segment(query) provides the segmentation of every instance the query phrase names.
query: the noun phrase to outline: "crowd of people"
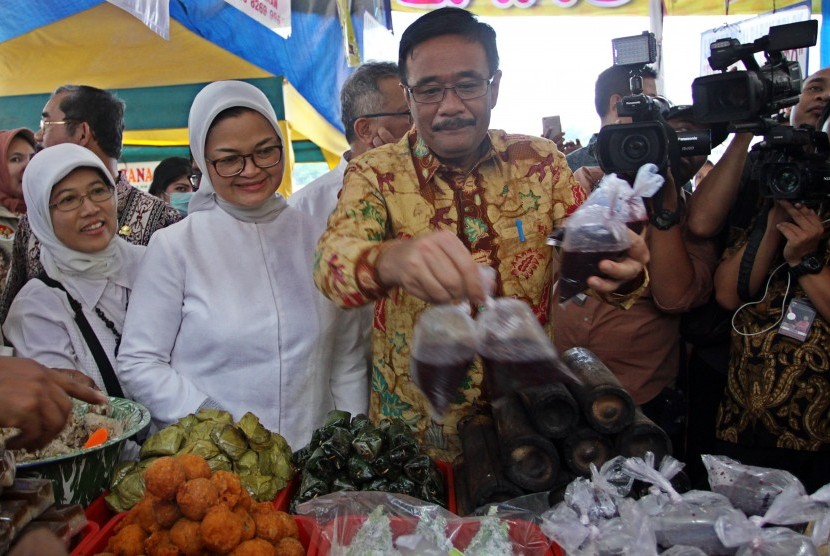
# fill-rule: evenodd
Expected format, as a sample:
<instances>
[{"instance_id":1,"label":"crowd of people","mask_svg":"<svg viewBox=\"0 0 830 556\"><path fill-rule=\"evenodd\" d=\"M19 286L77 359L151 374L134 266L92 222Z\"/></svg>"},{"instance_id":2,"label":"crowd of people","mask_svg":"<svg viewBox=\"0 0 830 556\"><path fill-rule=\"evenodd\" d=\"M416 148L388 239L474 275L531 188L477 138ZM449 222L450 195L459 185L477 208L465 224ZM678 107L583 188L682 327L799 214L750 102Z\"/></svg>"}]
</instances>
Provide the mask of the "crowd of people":
<instances>
[{"instance_id":1,"label":"crowd of people","mask_svg":"<svg viewBox=\"0 0 830 556\"><path fill-rule=\"evenodd\" d=\"M241 81L208 84L194 99L188 120L192 160L177 158L160 164L149 195L131 186L118 168L125 107L112 93L84 85L59 87L44 107L39 131L13 130L0 133L0 225L5 281L0 302L3 335L21 359L0 360L0 425L21 427L16 445L41 445L67 416L68 395L92 401L101 392L135 399L149 408L156 426L163 426L201 408L222 408L238 417L250 410L297 449L305 444L331 408L401 419L412 425L432 457L452 461L461 452L457 425L466 415L489 410L481 362L477 360L447 414L438 420L410 376L410 352L417 317L432 304L467 303L476 311L488 295L479 267L495 270L495 294L525 301L560 351L579 346L589 348L614 372L644 413L673 436L676 455L691 462L703 452L727 454L747 463L791 470L812 490L826 483L830 449L830 279L824 199L777 199L759 195L759 168L771 159L763 146L750 148L751 134L735 134L722 158L714 165L703 156L672 158L659 193L646 201L649 219L641 231L627 230L631 246L621 258L602 261L586 292L564 305L556 302L558 257L546 240L580 206L605 175L598 162L595 135L587 144L489 129L502 78L495 31L465 10L445 7L418 18L401 36L398 64L368 62L354 71L341 88L342 120L350 148L335 168L287 200L276 193L284 173L284 141L272 106L261 91ZM617 113L617 102L630 93L629 69L612 66L596 79L595 102L601 128L631 121ZM790 115L793 128L819 128L830 91L829 68L809 77ZM664 119L674 130L709 129L694 119L692 108L665 106ZM643 93L657 96L655 73L643 72ZM23 422L22 413L36 407L37 423ZM723 129L712 129L713 144L727 139Z\"/></svg>"}]
</instances>

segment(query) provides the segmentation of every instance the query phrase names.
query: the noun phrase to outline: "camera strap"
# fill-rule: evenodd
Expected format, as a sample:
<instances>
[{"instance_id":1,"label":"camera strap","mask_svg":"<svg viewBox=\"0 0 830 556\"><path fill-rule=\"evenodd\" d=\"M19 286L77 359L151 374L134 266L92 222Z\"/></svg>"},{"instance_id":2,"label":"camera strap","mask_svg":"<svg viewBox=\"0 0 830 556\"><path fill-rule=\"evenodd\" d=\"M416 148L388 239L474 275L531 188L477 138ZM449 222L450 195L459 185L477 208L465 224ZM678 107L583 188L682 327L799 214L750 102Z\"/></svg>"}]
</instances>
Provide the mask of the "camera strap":
<instances>
[{"instance_id":1,"label":"camera strap","mask_svg":"<svg viewBox=\"0 0 830 556\"><path fill-rule=\"evenodd\" d=\"M772 206L771 201L767 201L758 216L748 238L746 248L740 262L737 286L737 293L739 298L745 302L753 301L753 297L750 292L750 279L752 270L760 243L766 230L767 224L767 215Z\"/></svg>"}]
</instances>

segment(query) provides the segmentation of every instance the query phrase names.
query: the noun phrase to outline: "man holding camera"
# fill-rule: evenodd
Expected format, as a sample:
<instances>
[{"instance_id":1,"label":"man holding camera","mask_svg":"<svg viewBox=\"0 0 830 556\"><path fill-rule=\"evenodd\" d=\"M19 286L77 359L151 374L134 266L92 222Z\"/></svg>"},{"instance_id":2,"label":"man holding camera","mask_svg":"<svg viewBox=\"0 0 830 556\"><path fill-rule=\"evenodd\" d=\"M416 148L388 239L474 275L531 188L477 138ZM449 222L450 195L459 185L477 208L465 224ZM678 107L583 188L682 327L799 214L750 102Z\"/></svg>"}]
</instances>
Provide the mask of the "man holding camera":
<instances>
[{"instance_id":1,"label":"man holding camera","mask_svg":"<svg viewBox=\"0 0 830 556\"><path fill-rule=\"evenodd\" d=\"M478 267L486 265L496 270L496 294L526 300L542 324L548 327L553 270L551 249L546 244L547 235L581 204L584 195L552 141L488 129L490 113L497 101L501 76L494 30L464 10L444 7L418 18L401 36L398 70L415 126L398 143L381 146L352 161L346 171L341 198L318 245L315 280L323 293L346 308L375 302L370 418L399 417L413 424L431 455L451 462L460 452L457 421L481 407L481 362L476 362L446 415L439 421L430 418L428 402L409 377L413 327L420 314L432 303L470 302L477 306L485 301L486 292ZM599 268L611 278L590 277L588 284L596 293L622 304L631 303L645 284L643 269L649 257L643 239L632 233L632 247L623 261L602 261ZM633 294L613 294L623 283Z\"/></svg>"},{"instance_id":2,"label":"man holding camera","mask_svg":"<svg viewBox=\"0 0 830 556\"><path fill-rule=\"evenodd\" d=\"M699 240L688 233L683 212L684 201L682 192L676 185L690 180L706 160L706 154L693 157L674 157L674 168L666 168L666 181L658 194L661 198L659 210L655 210L651 199L645 199L651 217L643 233L651 254L648 266L650 281L648 288L629 310L624 312L581 295L565 305L555 304L553 308L554 338L557 349L563 351L579 345L590 349L608 366L646 415L654 421L672 437L676 455L682 455L682 431L686 408L684 396L675 386L680 366L679 324L681 314L706 301L712 292L712 276L717 260L712 242ZM666 113L666 121L675 132L702 129L692 118L691 107L676 107ZM586 166L575 171L575 176L588 194L606 174L602 168ZM625 128L618 128L614 133L623 133Z\"/></svg>"},{"instance_id":3,"label":"man holding camera","mask_svg":"<svg viewBox=\"0 0 830 556\"><path fill-rule=\"evenodd\" d=\"M800 167L827 163L826 137L815 135L806 149L819 151L820 162L810 155L796 156L783 147L751 152L749 161L744 151L748 138L737 136L723 158L701 184L704 193L694 210L709 210L716 204L724 205L720 211L701 216L697 221L706 225L704 232L712 233L737 221L726 218L731 204L747 190L756 198L754 218L746 227L741 220L714 277L717 303L735 313L726 386L716 419L717 451L748 464L786 469L795 474L810 492L827 483L827 470L830 465L830 428L827 421L827 408L830 403L830 378L828 374L830 355L830 276L825 223L830 215L830 193L825 186L801 181L789 194L770 181L776 166L764 165L770 157L759 157L761 162L753 161L752 152L769 152ZM821 70L805 80L799 100L791 112L791 122L806 137L815 131L830 94L830 69ZM763 182L769 190L758 194Z\"/></svg>"}]
</instances>

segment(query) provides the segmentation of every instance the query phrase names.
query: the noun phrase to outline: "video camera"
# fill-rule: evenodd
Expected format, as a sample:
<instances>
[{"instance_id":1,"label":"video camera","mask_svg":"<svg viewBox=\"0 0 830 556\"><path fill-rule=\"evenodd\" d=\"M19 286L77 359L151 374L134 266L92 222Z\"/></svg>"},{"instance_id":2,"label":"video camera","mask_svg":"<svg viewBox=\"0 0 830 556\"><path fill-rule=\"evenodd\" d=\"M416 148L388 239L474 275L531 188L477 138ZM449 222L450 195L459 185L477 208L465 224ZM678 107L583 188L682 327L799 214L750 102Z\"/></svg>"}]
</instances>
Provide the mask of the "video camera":
<instances>
[{"instance_id":1,"label":"video camera","mask_svg":"<svg viewBox=\"0 0 830 556\"><path fill-rule=\"evenodd\" d=\"M749 178L759 184L761 195L768 198L807 202L830 198L830 144L826 133L812 128L795 128L781 124L772 117L783 108L797 104L802 86L802 71L797 61L787 61L783 51L816 45L817 21L811 20L771 27L769 33L750 44L742 44L735 38L720 39L710 46L711 55L708 60L712 68L726 73L697 78L692 84L694 115L702 122L727 122L731 131L748 132L765 137L755 148L760 154ZM744 63L745 71L724 72L727 68L738 61ZM754 55L759 52L764 52L767 63L759 67ZM827 119L828 112L826 108L819 122Z\"/></svg>"},{"instance_id":2,"label":"video camera","mask_svg":"<svg viewBox=\"0 0 830 556\"><path fill-rule=\"evenodd\" d=\"M656 61L657 53L656 39L652 33L645 32L640 35L613 39L614 66L624 66L630 69L630 94L622 98L617 104L618 115L631 118L633 123L606 125L600 131L596 145L597 160L604 172L633 176L643 164L653 163L664 173L669 164L669 159L678 156L693 156L710 154L709 130L677 132L666 122L665 117L670 106L664 99L649 97L643 93L642 73L646 65Z\"/></svg>"}]
</instances>

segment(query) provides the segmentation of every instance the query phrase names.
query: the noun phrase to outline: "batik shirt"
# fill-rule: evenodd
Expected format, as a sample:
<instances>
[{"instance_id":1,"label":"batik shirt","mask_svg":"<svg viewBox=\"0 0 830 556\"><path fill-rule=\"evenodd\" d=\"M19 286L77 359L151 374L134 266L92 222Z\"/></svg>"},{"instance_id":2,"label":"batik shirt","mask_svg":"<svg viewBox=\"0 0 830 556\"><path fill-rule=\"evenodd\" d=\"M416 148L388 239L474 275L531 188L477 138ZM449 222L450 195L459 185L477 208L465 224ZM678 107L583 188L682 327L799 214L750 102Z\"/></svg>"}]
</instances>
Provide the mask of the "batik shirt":
<instances>
[{"instance_id":1,"label":"batik shirt","mask_svg":"<svg viewBox=\"0 0 830 556\"><path fill-rule=\"evenodd\" d=\"M396 144L381 146L352 161L346 171L341 198L318 245L314 279L325 295L344 307L354 307L374 301L373 362L371 377L370 417L376 421L384 417L400 417L412 425L432 456L451 461L461 450L456 426L461 417L477 411L483 376L480 361L473 365L456 399L439 423L430 417L429 403L410 378L410 351L415 321L428 304L398 288L384 289L376 277L376 261L389 240L411 238L444 229L456 234L478 262L496 268L498 275L497 295L512 296L528 303L542 325L549 329L550 297L553 277L551 248L546 244L547 235L584 201L584 194L552 141L491 129L483 146L481 158L468 173L461 173L442 164L414 130ZM520 219L524 234L521 239L517 223Z\"/></svg>"},{"instance_id":2,"label":"batik shirt","mask_svg":"<svg viewBox=\"0 0 830 556\"><path fill-rule=\"evenodd\" d=\"M748 446L780 448L807 451L830 451L830 324L817 312L808 336L803 342L778 334L783 304L786 309L792 298L808 299L796 278L790 279L790 290L786 297L788 273L785 264L772 275L767 294L760 304L746 306L736 313L734 328L748 335L742 335L733 330L727 383L717 416L716 434L719 439ZM828 260L827 239L826 233L820 248L826 265ZM769 267L774 270L785 261L780 253ZM731 253L745 245L747 234L726 253ZM821 219L828 218L826 210Z\"/></svg>"}]
</instances>

